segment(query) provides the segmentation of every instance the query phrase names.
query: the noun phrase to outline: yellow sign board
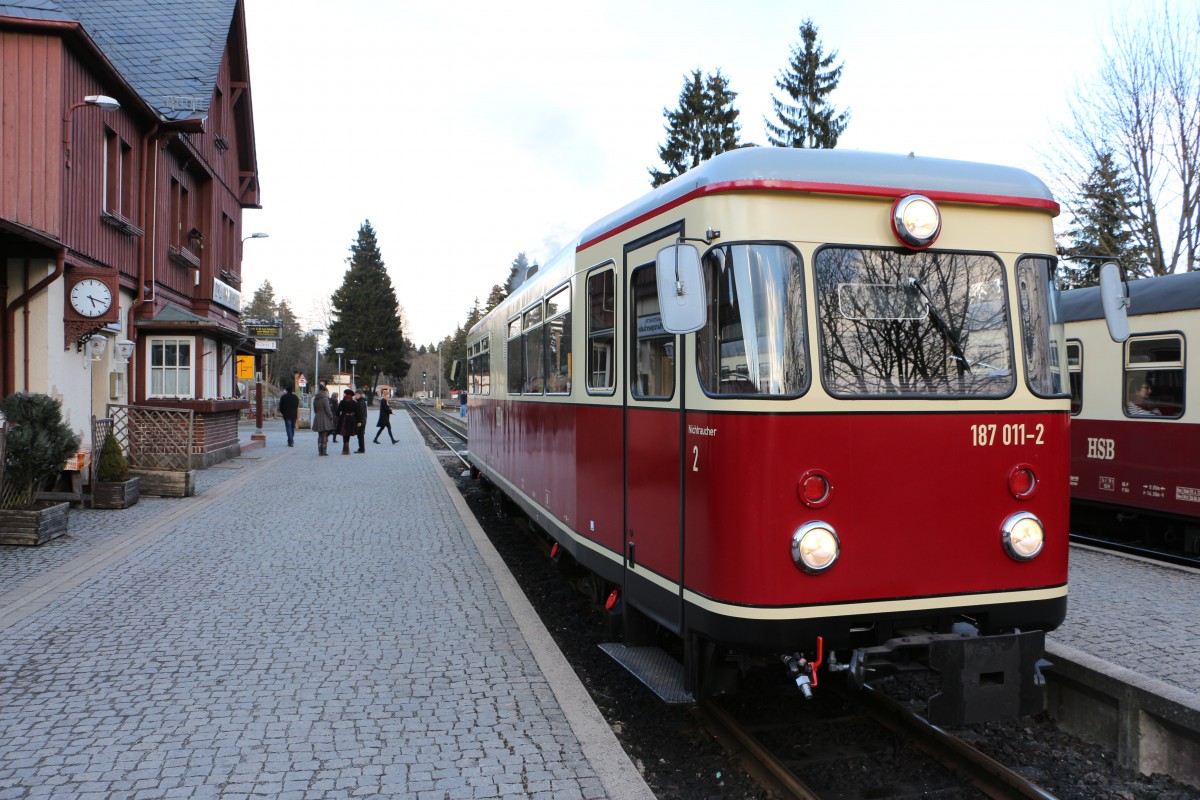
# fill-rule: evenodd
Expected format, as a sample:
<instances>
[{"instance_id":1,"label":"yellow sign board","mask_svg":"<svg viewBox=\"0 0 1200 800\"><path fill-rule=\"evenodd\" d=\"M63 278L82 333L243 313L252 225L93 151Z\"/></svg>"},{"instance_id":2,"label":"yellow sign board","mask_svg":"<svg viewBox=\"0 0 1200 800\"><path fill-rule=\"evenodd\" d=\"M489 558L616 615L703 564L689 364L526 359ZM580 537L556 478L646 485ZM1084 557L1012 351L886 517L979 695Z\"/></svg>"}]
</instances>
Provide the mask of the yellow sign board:
<instances>
[{"instance_id":1,"label":"yellow sign board","mask_svg":"<svg viewBox=\"0 0 1200 800\"><path fill-rule=\"evenodd\" d=\"M254 377L254 364L255 360L254 356L246 355L239 355L237 358L237 378L240 380L252 380Z\"/></svg>"}]
</instances>

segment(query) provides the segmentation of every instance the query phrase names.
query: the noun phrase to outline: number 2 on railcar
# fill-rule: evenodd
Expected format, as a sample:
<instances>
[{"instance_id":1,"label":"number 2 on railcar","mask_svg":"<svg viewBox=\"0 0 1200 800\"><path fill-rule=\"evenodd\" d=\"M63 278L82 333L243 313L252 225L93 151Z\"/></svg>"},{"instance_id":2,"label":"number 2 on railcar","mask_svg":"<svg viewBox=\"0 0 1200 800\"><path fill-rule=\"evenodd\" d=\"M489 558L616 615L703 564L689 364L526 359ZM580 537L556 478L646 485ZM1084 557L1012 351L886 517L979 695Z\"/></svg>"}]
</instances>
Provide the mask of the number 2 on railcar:
<instances>
[{"instance_id":1,"label":"number 2 on railcar","mask_svg":"<svg viewBox=\"0 0 1200 800\"><path fill-rule=\"evenodd\" d=\"M944 723L1012 717L1041 710L1044 633L1062 623L1067 599L1068 395L1064 341L1053 283L1055 202L1042 182L1020 170L962 162L855 152L750 148L720 155L595 223L475 326L468 336L470 458L474 468L525 511L566 553L602 581L621 620L625 642L604 647L665 697L686 699L718 689L732 666L754 656L775 659L806 694L830 673L845 672L855 685L919 666L940 672L943 689L929 700L929 717ZM670 633L683 663L672 673L652 648Z\"/></svg>"}]
</instances>

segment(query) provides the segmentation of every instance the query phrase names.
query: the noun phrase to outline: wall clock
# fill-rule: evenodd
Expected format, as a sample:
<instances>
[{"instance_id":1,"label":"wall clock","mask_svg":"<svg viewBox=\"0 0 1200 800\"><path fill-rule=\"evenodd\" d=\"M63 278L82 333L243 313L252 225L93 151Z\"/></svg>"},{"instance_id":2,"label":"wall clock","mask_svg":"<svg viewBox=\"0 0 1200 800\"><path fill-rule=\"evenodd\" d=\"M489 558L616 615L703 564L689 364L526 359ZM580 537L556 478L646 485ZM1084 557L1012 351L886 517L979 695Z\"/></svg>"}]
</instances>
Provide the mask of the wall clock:
<instances>
[{"instance_id":1,"label":"wall clock","mask_svg":"<svg viewBox=\"0 0 1200 800\"><path fill-rule=\"evenodd\" d=\"M74 284L70 291L69 297L72 308L80 315L91 318L104 315L112 305L112 292L107 284L97 278L83 278Z\"/></svg>"}]
</instances>

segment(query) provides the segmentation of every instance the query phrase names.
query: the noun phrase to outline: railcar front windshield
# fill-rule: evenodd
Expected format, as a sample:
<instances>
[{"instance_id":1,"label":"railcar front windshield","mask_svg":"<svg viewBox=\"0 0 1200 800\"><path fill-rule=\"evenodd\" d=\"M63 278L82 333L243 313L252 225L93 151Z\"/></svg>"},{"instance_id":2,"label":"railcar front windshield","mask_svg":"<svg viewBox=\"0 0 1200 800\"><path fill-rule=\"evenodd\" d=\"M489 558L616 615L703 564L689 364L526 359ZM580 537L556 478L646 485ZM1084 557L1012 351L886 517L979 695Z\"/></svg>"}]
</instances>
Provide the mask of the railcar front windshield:
<instances>
[{"instance_id":1,"label":"railcar front windshield","mask_svg":"<svg viewBox=\"0 0 1200 800\"><path fill-rule=\"evenodd\" d=\"M814 257L821 375L828 392L841 397L1004 397L1015 389L1013 346L1011 341L1004 266L998 258L985 254L855 248L831 246L819 250Z\"/></svg>"}]
</instances>

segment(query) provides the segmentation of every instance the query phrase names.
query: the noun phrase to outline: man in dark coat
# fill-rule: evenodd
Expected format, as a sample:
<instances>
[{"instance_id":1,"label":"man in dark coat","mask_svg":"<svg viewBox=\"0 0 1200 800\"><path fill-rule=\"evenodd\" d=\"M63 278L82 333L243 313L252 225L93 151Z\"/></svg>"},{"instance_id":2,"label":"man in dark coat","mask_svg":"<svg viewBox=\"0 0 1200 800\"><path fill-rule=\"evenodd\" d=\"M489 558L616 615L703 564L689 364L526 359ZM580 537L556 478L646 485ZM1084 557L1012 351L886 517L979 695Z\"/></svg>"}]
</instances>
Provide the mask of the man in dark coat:
<instances>
[{"instance_id":1,"label":"man in dark coat","mask_svg":"<svg viewBox=\"0 0 1200 800\"><path fill-rule=\"evenodd\" d=\"M355 400L358 408L357 421L358 425L356 434L358 441L358 448L357 453L365 453L365 431L368 418L368 407L366 399L361 390L355 390Z\"/></svg>"},{"instance_id":2,"label":"man in dark coat","mask_svg":"<svg viewBox=\"0 0 1200 800\"><path fill-rule=\"evenodd\" d=\"M281 417L283 418L288 447L293 447L295 428L298 416L299 402L298 396L293 393L290 386L285 386L278 402L278 409Z\"/></svg>"}]
</instances>

